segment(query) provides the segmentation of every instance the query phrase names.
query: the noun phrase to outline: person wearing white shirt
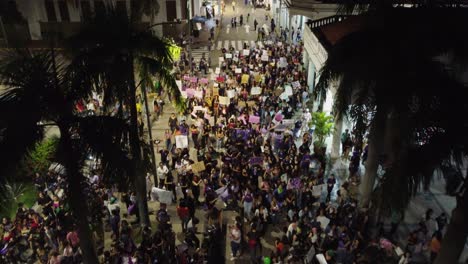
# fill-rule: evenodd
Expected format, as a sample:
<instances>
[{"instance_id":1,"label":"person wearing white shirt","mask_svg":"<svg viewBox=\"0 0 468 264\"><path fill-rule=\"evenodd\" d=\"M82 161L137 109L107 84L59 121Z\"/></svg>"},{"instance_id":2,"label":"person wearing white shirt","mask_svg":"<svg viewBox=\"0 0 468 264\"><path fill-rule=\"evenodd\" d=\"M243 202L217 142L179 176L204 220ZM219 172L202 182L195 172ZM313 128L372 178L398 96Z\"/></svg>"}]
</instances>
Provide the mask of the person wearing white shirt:
<instances>
[{"instance_id":1,"label":"person wearing white shirt","mask_svg":"<svg viewBox=\"0 0 468 264\"><path fill-rule=\"evenodd\" d=\"M166 165L164 165L161 161L157 169L157 173L159 182L159 186L160 185L164 184L164 182L169 171Z\"/></svg>"}]
</instances>

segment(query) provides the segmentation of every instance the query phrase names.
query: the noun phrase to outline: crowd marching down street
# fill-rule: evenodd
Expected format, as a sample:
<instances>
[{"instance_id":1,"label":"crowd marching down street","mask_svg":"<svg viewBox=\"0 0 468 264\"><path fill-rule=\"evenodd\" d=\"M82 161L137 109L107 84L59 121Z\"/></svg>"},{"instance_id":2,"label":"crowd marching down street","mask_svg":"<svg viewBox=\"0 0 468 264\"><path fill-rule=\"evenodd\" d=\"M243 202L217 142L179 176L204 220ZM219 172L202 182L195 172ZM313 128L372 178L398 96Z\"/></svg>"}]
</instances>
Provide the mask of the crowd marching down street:
<instances>
[{"instance_id":1,"label":"crowd marching down street","mask_svg":"<svg viewBox=\"0 0 468 264\"><path fill-rule=\"evenodd\" d=\"M310 125L312 111L309 105L311 100L302 58L303 46L299 32L291 31L293 38L289 38L290 32L276 26L272 18L269 27L260 29L258 42L243 42L241 47L223 47L217 67L210 67L209 57L189 63L188 53L184 51L176 65L177 83L186 103L182 113L168 113L169 105L163 110L164 100L157 100L154 108L158 115L170 115L168 122L162 125L165 132L158 151L157 184L153 182L152 175L147 175L147 189L151 207L155 207L152 227L139 227L135 192L122 193L116 188L105 185L101 179L99 162L89 175L89 180L84 187L92 213L92 228L96 236L102 262L111 264L124 263L225 263L310 263L391 263L406 264L426 255L433 259L440 248L441 232L448 220L444 214L436 218L429 209L418 228L411 233L406 246L398 245L393 236L396 230L371 232L369 225L371 218L367 209L358 207L357 187L361 178L360 164L350 163L349 176L344 179L333 174L323 150L314 146L314 127ZM39 192L36 206L32 209L21 206L13 219L3 218L1 225L1 237L2 263L24 263L23 259L35 260L27 263L42 263L53 264L80 263L79 239L65 200L67 184L57 170L44 175L35 175L35 184ZM344 153L352 153L352 137L345 133L342 140ZM249 15L240 16L239 24L254 23L257 31L257 20ZM238 23L233 17L232 28Z\"/></svg>"}]
</instances>

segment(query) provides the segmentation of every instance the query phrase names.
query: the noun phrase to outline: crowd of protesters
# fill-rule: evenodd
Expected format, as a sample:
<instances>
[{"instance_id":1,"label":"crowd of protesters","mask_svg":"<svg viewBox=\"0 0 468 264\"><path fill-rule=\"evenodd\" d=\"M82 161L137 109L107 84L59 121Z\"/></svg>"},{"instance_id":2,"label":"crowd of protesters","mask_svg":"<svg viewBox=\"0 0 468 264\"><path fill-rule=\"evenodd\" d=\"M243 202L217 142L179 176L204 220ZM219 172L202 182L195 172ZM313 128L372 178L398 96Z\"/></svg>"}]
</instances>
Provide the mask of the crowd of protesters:
<instances>
[{"instance_id":1,"label":"crowd of protesters","mask_svg":"<svg viewBox=\"0 0 468 264\"><path fill-rule=\"evenodd\" d=\"M172 201L161 203L154 216L157 228L144 227L141 231L141 242L135 243L134 224L138 222L136 195L131 192L119 196L114 188L103 185L98 173L93 171L85 188L92 217L93 229L103 263L210 263L217 263L223 258L221 246L222 210L232 210L240 212L227 229L232 260L241 263L341 263L412 263L413 255L424 246L429 245L433 260L440 247L440 232L447 221L441 216L437 221L429 210L419 229L411 233L406 250L398 251L390 238L400 220L392 221L392 231L372 235L369 231L370 214L366 209L358 207L354 192L350 190L359 183L359 169L353 168L349 180L338 179L331 172L328 176L324 151L315 147L313 129L309 127L310 115L306 72L302 63L302 43L280 43L273 32L264 42L255 47L244 46L244 50L236 50L232 47L223 51L219 67L208 75L194 76L181 71L179 87L187 103L183 119L172 114L168 122L157 170L158 184L153 186L150 174L147 178L148 198L152 198L153 187L172 193ZM6 263L20 263L31 259L47 264L80 263L79 238L66 202L66 184L59 174L50 171L47 175L36 175L35 181L39 194L36 210L20 207L14 219L4 218L2 222L2 256ZM182 244L176 243L177 238L167 206L176 203L176 210L183 233ZM195 217L196 210L204 210L207 222L203 242L198 237L197 223L206 220ZM353 147L346 130L342 137L343 153ZM112 244L105 249L103 245L105 228L111 233ZM134 223L128 220L130 215L137 215ZM273 245L273 250L264 248L265 243ZM194 167L203 161L203 169ZM186 136L187 141L177 141Z\"/></svg>"}]
</instances>

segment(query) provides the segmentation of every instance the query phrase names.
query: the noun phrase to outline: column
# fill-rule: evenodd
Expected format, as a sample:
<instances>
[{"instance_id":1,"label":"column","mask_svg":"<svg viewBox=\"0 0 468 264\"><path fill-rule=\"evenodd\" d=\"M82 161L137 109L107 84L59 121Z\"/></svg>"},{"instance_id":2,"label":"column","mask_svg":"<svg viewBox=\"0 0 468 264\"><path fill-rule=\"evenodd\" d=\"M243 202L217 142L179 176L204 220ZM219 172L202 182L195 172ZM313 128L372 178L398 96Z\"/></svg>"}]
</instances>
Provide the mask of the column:
<instances>
[{"instance_id":1,"label":"column","mask_svg":"<svg viewBox=\"0 0 468 264\"><path fill-rule=\"evenodd\" d=\"M342 118L340 119L335 121L335 128L333 134L331 150L331 158L333 159L340 158L341 136L343 126L343 122Z\"/></svg>"},{"instance_id":2,"label":"column","mask_svg":"<svg viewBox=\"0 0 468 264\"><path fill-rule=\"evenodd\" d=\"M182 19L182 12L181 8L185 8L185 6L183 7L181 7L181 0L176 0L176 17Z\"/></svg>"},{"instance_id":3,"label":"column","mask_svg":"<svg viewBox=\"0 0 468 264\"><path fill-rule=\"evenodd\" d=\"M308 70L309 66L309 57L307 52L304 48L303 55L303 59L302 61L304 66L303 67L304 72L306 70ZM309 78L308 76L307 78Z\"/></svg>"},{"instance_id":4,"label":"column","mask_svg":"<svg viewBox=\"0 0 468 264\"><path fill-rule=\"evenodd\" d=\"M309 58L308 63L308 73L307 82L309 89L309 93L312 93L314 88L315 82L315 66L313 63L311 58Z\"/></svg>"}]
</instances>

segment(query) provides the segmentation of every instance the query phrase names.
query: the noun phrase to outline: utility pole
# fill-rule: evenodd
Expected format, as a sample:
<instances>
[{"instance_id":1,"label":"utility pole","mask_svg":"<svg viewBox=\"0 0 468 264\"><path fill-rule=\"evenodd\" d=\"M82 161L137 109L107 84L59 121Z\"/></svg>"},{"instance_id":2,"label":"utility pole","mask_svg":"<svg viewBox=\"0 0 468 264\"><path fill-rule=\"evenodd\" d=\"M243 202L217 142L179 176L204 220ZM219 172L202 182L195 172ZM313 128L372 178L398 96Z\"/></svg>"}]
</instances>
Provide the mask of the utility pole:
<instances>
[{"instance_id":1,"label":"utility pole","mask_svg":"<svg viewBox=\"0 0 468 264\"><path fill-rule=\"evenodd\" d=\"M187 0L187 10L188 28L188 40L187 45L188 55L189 61L190 73L193 74L192 57L191 47L192 41L192 32L191 13L191 1L193 0Z\"/></svg>"}]
</instances>

